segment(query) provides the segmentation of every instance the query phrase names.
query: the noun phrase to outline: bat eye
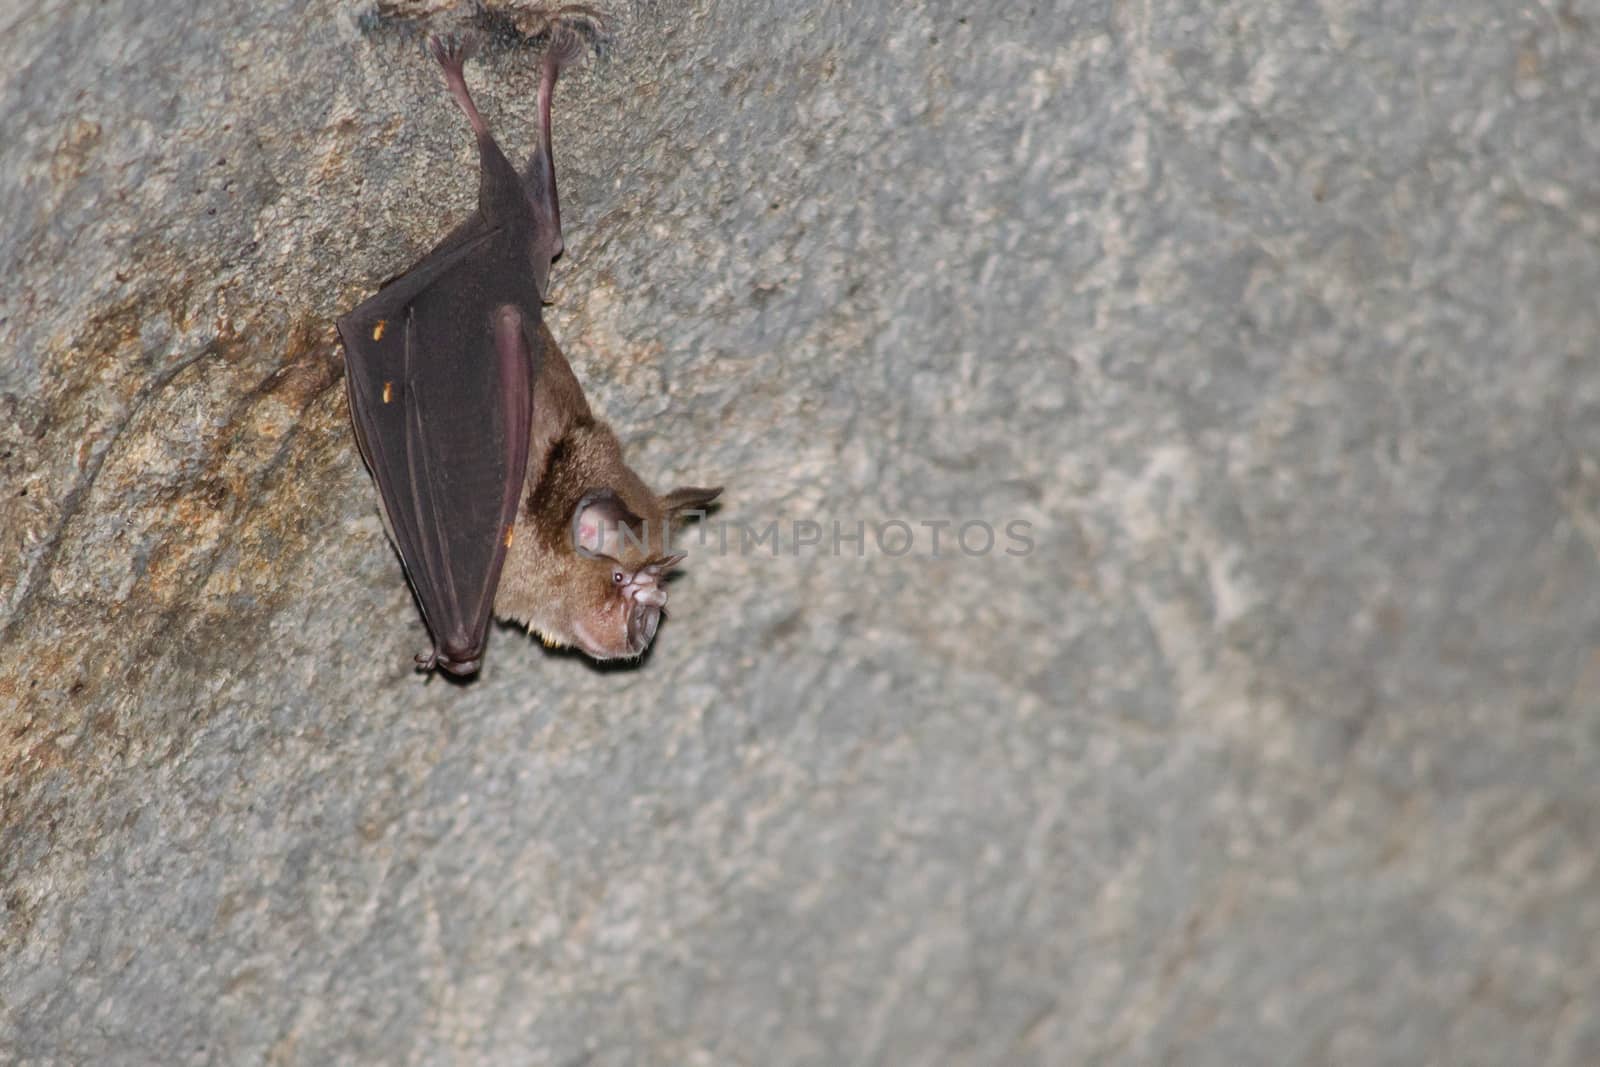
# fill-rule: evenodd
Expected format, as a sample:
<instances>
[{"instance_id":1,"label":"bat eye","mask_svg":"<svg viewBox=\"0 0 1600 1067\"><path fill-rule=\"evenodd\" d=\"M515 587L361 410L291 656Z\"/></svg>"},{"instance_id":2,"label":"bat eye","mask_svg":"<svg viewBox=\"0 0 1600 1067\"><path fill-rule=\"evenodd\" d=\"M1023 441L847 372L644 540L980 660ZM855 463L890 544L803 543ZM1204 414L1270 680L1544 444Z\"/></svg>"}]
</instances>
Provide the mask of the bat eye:
<instances>
[{"instance_id":1,"label":"bat eye","mask_svg":"<svg viewBox=\"0 0 1600 1067\"><path fill-rule=\"evenodd\" d=\"M618 585L622 584L624 580L624 574L619 570L613 572L613 582Z\"/></svg>"}]
</instances>

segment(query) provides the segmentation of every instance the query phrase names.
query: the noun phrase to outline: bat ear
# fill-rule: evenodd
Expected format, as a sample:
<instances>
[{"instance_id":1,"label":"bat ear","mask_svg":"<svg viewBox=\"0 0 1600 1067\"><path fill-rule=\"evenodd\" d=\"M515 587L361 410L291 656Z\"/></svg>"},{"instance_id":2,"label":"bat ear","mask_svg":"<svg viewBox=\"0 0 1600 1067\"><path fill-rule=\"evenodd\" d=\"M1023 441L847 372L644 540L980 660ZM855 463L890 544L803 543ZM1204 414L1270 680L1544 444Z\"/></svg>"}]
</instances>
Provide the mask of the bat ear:
<instances>
[{"instance_id":1,"label":"bat ear","mask_svg":"<svg viewBox=\"0 0 1600 1067\"><path fill-rule=\"evenodd\" d=\"M697 487L678 487L662 497L662 506L669 516L676 517L685 512L702 511L720 495L722 487L701 488Z\"/></svg>"},{"instance_id":2,"label":"bat ear","mask_svg":"<svg viewBox=\"0 0 1600 1067\"><path fill-rule=\"evenodd\" d=\"M645 569L648 573L658 576L669 572L686 558L686 553L674 553L649 565Z\"/></svg>"},{"instance_id":3,"label":"bat ear","mask_svg":"<svg viewBox=\"0 0 1600 1067\"><path fill-rule=\"evenodd\" d=\"M571 522L571 533L574 547L580 555L588 557L600 556L615 557L626 539L643 542L642 521L621 500L613 490L603 489L587 493L577 504Z\"/></svg>"}]
</instances>

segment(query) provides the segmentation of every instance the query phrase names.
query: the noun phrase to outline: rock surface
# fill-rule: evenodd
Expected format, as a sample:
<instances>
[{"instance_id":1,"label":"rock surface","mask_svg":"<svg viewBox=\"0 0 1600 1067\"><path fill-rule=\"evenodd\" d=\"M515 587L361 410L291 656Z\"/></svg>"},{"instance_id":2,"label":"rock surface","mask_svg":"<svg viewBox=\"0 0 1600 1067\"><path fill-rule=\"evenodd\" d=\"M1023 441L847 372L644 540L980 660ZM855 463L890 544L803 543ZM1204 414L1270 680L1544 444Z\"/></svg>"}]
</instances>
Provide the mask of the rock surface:
<instances>
[{"instance_id":1,"label":"rock surface","mask_svg":"<svg viewBox=\"0 0 1600 1067\"><path fill-rule=\"evenodd\" d=\"M562 84L556 131L570 256L557 267L552 327L647 477L730 487L644 664L604 670L499 629L477 683L426 682L406 668L425 639L349 433L330 321L433 243L473 202L473 146L417 45L448 4L44 0L0 15L0 1018L0 1062L673 1064L1600 1063L1600 418L1600 4L1439 1L839 4L758 0L614 3L615 47ZM468 74L505 144L525 148L534 125L534 53L494 48ZM996 529L992 550L968 556L953 537L971 519ZM738 543L776 521L781 552Z\"/></svg>"}]
</instances>

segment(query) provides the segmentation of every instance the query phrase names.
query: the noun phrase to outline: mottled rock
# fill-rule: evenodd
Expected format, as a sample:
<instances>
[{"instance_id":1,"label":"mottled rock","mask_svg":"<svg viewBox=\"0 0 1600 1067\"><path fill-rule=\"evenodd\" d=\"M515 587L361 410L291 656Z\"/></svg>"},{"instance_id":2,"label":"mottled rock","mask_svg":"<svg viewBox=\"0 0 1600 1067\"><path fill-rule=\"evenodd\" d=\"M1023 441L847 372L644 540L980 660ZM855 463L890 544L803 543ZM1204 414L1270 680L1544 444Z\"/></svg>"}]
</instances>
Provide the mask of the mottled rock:
<instances>
[{"instance_id":1,"label":"mottled rock","mask_svg":"<svg viewBox=\"0 0 1600 1067\"><path fill-rule=\"evenodd\" d=\"M642 666L605 670L498 628L478 682L424 681L408 665L426 640L349 432L331 320L427 248L471 207L475 150L419 47L424 26L473 16L450 3L43 1L0 20L0 908L0 1060L29 1062L758 1063L1588 1064L1600 1061L1600 869L1600 364L1600 7L1578 0L1520 10L1483 0L1318 3L614 3L609 55L562 80L556 130L569 253L555 272L552 327L647 478L729 486ZM534 127L535 53L503 34L468 74L504 144L526 147ZM969 555L956 535L981 520L996 543ZM506 24L536 37L533 5L518 4Z\"/></svg>"}]
</instances>

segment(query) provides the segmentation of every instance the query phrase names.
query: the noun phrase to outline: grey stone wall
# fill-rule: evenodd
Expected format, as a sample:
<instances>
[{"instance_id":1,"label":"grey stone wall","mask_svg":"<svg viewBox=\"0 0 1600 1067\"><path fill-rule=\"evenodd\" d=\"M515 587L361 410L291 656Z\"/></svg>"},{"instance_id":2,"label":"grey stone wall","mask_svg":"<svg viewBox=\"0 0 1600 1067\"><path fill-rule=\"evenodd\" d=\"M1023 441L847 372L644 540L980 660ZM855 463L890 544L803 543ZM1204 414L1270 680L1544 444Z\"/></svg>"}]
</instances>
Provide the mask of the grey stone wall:
<instances>
[{"instance_id":1,"label":"grey stone wall","mask_svg":"<svg viewBox=\"0 0 1600 1067\"><path fill-rule=\"evenodd\" d=\"M647 478L725 484L730 552L695 546L654 651L640 667L602 670L502 628L477 683L424 682L407 665L425 639L349 432L330 320L424 250L472 205L474 150L417 37L447 3L43 1L0 13L0 1061L33 1063L978 1064L1588 1064L1600 1061L1600 567L1600 5L1440 0L834 4L769 0L616 3L613 51L562 83L556 132L570 255L556 268L552 327ZM534 53L497 48L468 74L505 144L526 148L534 123ZM917 522L1031 523L1032 553L968 556ZM831 554L832 523L912 523L912 551ZM738 524L777 521L782 551L737 552ZM791 546L797 519L824 524L823 550Z\"/></svg>"}]
</instances>

